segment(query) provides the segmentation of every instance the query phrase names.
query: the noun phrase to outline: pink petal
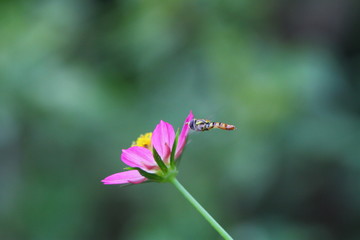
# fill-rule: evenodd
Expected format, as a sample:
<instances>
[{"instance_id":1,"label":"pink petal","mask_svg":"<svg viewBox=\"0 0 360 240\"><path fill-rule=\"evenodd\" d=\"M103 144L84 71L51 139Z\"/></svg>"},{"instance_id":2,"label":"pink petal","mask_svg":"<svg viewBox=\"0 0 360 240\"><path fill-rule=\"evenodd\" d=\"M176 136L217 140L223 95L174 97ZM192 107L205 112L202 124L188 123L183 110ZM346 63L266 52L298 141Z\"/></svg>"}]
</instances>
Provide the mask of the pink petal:
<instances>
[{"instance_id":1,"label":"pink petal","mask_svg":"<svg viewBox=\"0 0 360 240\"><path fill-rule=\"evenodd\" d=\"M168 123L161 120L159 124L158 124L153 132L152 139L152 144L163 160L165 161L169 158L171 150L175 137L175 133L173 128L171 124Z\"/></svg>"},{"instance_id":2,"label":"pink petal","mask_svg":"<svg viewBox=\"0 0 360 240\"><path fill-rule=\"evenodd\" d=\"M131 171L127 171L114 174L107 177L100 182L103 182L105 184L122 184L129 183L138 184L148 179L144 177L136 170L129 170Z\"/></svg>"},{"instance_id":3,"label":"pink petal","mask_svg":"<svg viewBox=\"0 0 360 240\"><path fill-rule=\"evenodd\" d=\"M178 139L178 143L176 151L175 158L177 158L180 156L185 145L187 136L190 129L188 124L194 117L194 116L191 110L190 112L186 119L185 120L183 127Z\"/></svg>"},{"instance_id":4,"label":"pink petal","mask_svg":"<svg viewBox=\"0 0 360 240\"><path fill-rule=\"evenodd\" d=\"M138 167L146 171L150 171L158 167L156 163L150 150L143 147L136 146L126 149L122 150L121 159L124 163L131 167Z\"/></svg>"}]
</instances>

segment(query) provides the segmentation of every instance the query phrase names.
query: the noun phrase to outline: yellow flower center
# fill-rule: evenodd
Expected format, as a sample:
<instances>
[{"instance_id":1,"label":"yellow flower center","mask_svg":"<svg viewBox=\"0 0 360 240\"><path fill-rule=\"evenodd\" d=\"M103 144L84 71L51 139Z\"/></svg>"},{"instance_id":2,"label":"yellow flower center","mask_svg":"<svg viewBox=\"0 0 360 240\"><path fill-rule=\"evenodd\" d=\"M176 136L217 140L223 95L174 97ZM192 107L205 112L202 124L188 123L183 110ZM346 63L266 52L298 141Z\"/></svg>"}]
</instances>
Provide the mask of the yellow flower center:
<instances>
[{"instance_id":1,"label":"yellow flower center","mask_svg":"<svg viewBox=\"0 0 360 240\"><path fill-rule=\"evenodd\" d=\"M152 134L150 131L149 133L143 134L138 137L137 140L132 143L131 147L136 146L144 147L150 150L151 150L152 145L151 144L151 140Z\"/></svg>"}]
</instances>

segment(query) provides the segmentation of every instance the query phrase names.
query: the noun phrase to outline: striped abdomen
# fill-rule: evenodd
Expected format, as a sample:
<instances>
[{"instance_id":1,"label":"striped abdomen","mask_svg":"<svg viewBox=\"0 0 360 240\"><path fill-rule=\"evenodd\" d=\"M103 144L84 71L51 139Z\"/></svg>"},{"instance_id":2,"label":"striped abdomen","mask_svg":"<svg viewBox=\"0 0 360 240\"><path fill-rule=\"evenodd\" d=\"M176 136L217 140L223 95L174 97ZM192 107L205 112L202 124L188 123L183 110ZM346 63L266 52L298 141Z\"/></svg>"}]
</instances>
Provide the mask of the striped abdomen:
<instances>
[{"instance_id":1,"label":"striped abdomen","mask_svg":"<svg viewBox=\"0 0 360 240\"><path fill-rule=\"evenodd\" d=\"M217 128L225 130L234 130L235 128L235 126L233 125L228 124L219 122L213 122L211 123L212 127L210 128Z\"/></svg>"}]
</instances>

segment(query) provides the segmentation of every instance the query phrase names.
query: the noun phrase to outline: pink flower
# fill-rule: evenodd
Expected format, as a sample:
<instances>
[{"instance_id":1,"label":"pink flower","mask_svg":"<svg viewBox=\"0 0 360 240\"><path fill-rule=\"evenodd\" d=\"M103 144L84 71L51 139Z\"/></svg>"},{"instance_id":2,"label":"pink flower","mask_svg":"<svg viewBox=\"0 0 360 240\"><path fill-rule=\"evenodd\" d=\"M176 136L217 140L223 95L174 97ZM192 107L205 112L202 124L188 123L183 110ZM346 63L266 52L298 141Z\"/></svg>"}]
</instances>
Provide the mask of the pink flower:
<instances>
[{"instance_id":1,"label":"pink flower","mask_svg":"<svg viewBox=\"0 0 360 240\"><path fill-rule=\"evenodd\" d=\"M131 170L114 174L109 176L101 181L105 184L121 184L130 183L137 184L150 179L162 181L166 179L166 174L168 171L172 174L176 173L176 166L171 166L170 161L173 146L175 139L175 132L173 126L166 122L161 120L159 124L155 128L152 134L150 146L144 144L143 146L133 146L127 149L122 149L121 160L130 167ZM174 154L176 160L181 154L184 148L189 130L188 122L192 120L194 117L191 110L185 121L181 132L179 136L176 148ZM166 167L165 173L162 165L157 163L156 159L151 150L153 147ZM141 135L144 136L151 136L151 134Z\"/></svg>"}]
</instances>

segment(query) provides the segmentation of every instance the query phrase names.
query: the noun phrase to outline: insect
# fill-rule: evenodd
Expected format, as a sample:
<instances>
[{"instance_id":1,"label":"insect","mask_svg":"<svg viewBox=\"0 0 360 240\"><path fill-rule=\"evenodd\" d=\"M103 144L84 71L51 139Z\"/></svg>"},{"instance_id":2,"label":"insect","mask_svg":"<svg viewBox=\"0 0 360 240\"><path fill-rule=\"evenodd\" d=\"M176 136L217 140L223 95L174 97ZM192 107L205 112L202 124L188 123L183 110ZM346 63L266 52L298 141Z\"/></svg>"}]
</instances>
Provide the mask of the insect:
<instances>
[{"instance_id":1,"label":"insect","mask_svg":"<svg viewBox=\"0 0 360 240\"><path fill-rule=\"evenodd\" d=\"M211 129L216 128L224 130L234 130L236 126L219 122L211 122L210 120L202 119L195 119L195 118L188 122L190 129L197 131L207 131Z\"/></svg>"}]
</instances>

